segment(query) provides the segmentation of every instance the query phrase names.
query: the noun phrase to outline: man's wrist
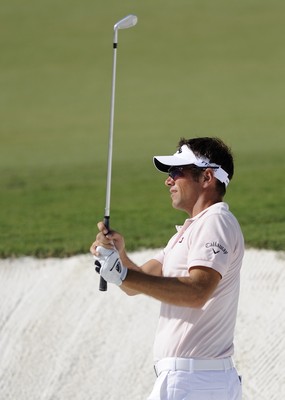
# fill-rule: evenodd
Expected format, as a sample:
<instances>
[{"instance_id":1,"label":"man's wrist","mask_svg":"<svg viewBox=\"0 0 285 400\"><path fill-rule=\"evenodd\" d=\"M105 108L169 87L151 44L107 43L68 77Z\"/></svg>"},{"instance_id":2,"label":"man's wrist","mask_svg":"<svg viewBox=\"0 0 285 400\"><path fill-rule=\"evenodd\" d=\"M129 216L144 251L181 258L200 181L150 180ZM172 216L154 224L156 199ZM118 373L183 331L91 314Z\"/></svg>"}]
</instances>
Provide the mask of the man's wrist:
<instances>
[{"instance_id":1,"label":"man's wrist","mask_svg":"<svg viewBox=\"0 0 285 400\"><path fill-rule=\"evenodd\" d=\"M122 263L124 266L128 266L128 265L130 262L130 260L125 250L126 249L122 250L119 254L120 259Z\"/></svg>"}]
</instances>

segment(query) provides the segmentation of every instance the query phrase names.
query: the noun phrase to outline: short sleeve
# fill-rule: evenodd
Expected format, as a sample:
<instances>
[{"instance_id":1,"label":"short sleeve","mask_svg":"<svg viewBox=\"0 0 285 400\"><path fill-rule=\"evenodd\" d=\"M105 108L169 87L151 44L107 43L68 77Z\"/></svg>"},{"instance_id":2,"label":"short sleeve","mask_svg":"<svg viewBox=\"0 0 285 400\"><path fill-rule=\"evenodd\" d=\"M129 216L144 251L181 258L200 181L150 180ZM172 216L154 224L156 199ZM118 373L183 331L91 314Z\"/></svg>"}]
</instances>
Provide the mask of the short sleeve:
<instances>
[{"instance_id":1,"label":"short sleeve","mask_svg":"<svg viewBox=\"0 0 285 400\"><path fill-rule=\"evenodd\" d=\"M223 276L226 272L231 262L235 245L235 227L231 220L226 215L218 214L212 214L201 221L198 220L189 238L189 251L187 260L189 269L195 266L205 266L216 270Z\"/></svg>"}]
</instances>

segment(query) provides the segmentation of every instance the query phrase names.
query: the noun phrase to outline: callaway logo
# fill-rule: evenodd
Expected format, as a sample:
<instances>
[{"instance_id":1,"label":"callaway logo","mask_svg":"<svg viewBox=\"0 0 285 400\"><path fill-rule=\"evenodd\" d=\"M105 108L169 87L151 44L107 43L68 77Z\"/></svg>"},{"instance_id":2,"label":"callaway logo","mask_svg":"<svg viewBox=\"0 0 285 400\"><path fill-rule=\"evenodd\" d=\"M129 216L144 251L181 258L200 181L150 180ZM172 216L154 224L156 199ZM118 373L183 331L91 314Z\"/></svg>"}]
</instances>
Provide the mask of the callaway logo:
<instances>
[{"instance_id":1,"label":"callaway logo","mask_svg":"<svg viewBox=\"0 0 285 400\"><path fill-rule=\"evenodd\" d=\"M224 254L228 254L228 252L226 248L217 242L209 242L205 244L205 247L208 248L212 248L212 250L214 254L218 254L221 250L223 253Z\"/></svg>"},{"instance_id":2,"label":"callaway logo","mask_svg":"<svg viewBox=\"0 0 285 400\"><path fill-rule=\"evenodd\" d=\"M115 267L115 270L120 274L122 269L121 266L120 260L118 258L110 269L111 272Z\"/></svg>"},{"instance_id":3,"label":"callaway logo","mask_svg":"<svg viewBox=\"0 0 285 400\"><path fill-rule=\"evenodd\" d=\"M213 247L212 250L215 255L216 254L220 252L220 250L215 251Z\"/></svg>"}]
</instances>

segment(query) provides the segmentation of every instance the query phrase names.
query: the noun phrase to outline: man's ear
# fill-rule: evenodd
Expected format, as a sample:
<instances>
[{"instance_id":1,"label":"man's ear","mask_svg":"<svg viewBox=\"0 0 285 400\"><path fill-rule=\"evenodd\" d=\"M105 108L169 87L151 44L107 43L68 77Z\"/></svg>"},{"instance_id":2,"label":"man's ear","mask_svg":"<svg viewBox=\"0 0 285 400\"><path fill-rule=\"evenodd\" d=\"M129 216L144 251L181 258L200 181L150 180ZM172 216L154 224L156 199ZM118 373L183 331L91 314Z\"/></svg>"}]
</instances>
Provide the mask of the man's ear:
<instances>
[{"instance_id":1,"label":"man's ear","mask_svg":"<svg viewBox=\"0 0 285 400\"><path fill-rule=\"evenodd\" d=\"M207 184L211 183L214 177L214 173L212 168L207 168L203 173L202 178L203 176L203 183Z\"/></svg>"}]
</instances>

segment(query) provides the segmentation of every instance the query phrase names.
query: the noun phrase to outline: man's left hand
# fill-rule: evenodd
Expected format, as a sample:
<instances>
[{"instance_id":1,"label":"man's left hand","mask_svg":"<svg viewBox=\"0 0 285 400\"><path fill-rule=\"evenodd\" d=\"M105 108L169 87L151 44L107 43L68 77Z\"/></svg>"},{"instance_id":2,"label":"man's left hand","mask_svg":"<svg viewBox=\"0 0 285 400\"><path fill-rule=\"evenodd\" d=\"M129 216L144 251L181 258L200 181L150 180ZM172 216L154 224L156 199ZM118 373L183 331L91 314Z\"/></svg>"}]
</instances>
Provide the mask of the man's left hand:
<instances>
[{"instance_id":1,"label":"man's left hand","mask_svg":"<svg viewBox=\"0 0 285 400\"><path fill-rule=\"evenodd\" d=\"M120 259L119 254L115 249L107 249L101 246L96 247L96 251L100 255L95 257L95 271L101 275L107 282L116 284L116 285L120 286L126 277L127 273L127 268L123 266Z\"/></svg>"}]
</instances>

